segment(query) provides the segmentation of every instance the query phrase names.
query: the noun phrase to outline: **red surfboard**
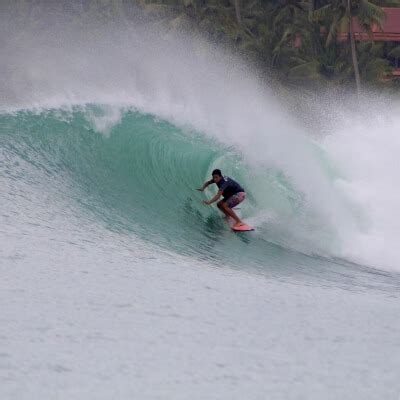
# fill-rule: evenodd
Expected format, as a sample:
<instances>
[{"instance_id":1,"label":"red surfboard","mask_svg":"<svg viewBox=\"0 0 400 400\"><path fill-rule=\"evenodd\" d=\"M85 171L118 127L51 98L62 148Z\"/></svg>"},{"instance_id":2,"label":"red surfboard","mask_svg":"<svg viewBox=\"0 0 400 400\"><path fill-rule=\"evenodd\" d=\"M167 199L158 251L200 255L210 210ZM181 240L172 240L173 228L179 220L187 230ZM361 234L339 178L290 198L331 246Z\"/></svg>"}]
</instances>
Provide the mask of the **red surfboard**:
<instances>
[{"instance_id":1,"label":"red surfboard","mask_svg":"<svg viewBox=\"0 0 400 400\"><path fill-rule=\"evenodd\" d=\"M246 224L236 227L235 228L236 221L232 219L234 218L229 217L228 219L227 217L227 221L231 229L236 232L244 232L253 231L256 229Z\"/></svg>"},{"instance_id":2,"label":"red surfboard","mask_svg":"<svg viewBox=\"0 0 400 400\"><path fill-rule=\"evenodd\" d=\"M243 232L252 231L256 230L252 227L246 224L236 227L232 226L231 229L236 232Z\"/></svg>"}]
</instances>

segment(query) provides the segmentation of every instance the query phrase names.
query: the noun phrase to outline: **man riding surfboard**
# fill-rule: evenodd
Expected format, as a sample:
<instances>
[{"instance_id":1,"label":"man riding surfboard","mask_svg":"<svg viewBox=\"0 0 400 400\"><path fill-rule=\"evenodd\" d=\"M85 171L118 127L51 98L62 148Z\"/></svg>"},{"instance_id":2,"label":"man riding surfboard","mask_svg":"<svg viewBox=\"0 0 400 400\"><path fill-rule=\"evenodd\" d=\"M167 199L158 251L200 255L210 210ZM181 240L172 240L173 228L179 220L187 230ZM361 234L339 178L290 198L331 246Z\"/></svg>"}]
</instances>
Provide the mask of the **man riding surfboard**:
<instances>
[{"instance_id":1,"label":"man riding surfboard","mask_svg":"<svg viewBox=\"0 0 400 400\"><path fill-rule=\"evenodd\" d=\"M210 205L218 200L217 206L225 215L234 219L235 223L232 229L238 228L245 225L233 210L233 208L245 200L246 196L245 190L241 186L239 183L228 177L224 177L220 169L215 169L212 173L212 179L204 183L202 187L196 190L202 191L210 185L215 183L218 187L218 193L214 197L209 200L204 200L203 204ZM223 196L222 200L218 201L222 195Z\"/></svg>"}]
</instances>

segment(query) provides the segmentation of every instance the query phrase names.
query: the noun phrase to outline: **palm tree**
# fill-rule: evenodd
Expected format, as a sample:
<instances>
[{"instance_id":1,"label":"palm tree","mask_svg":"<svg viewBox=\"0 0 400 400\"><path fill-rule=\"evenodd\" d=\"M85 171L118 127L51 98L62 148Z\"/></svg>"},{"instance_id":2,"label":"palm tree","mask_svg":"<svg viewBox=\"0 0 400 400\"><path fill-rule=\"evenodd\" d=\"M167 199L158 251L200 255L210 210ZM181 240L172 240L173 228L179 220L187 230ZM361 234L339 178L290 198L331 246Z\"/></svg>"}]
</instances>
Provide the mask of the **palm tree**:
<instances>
[{"instance_id":1,"label":"palm tree","mask_svg":"<svg viewBox=\"0 0 400 400\"><path fill-rule=\"evenodd\" d=\"M234 4L236 17L237 22L240 27L242 26L242 21L240 7L240 0L234 0Z\"/></svg>"},{"instance_id":2,"label":"palm tree","mask_svg":"<svg viewBox=\"0 0 400 400\"><path fill-rule=\"evenodd\" d=\"M285 79L292 78L295 80L300 80L309 78L313 79L319 76L318 62L315 58L318 52L318 44L315 39L319 40L319 36L314 36L314 27L312 23L309 19L309 5L301 0L281 0L273 6L269 13L268 24L271 28L269 41L270 45L271 64L279 73L284 75Z\"/></svg>"},{"instance_id":3,"label":"palm tree","mask_svg":"<svg viewBox=\"0 0 400 400\"><path fill-rule=\"evenodd\" d=\"M328 32L326 42L326 47L330 46L337 37L337 32L348 32L353 68L357 91L358 93L361 88L360 77L353 24L355 19L365 32L372 34L372 26L375 24L382 28L382 23L385 17L385 14L382 8L368 0L333 0L324 6L318 9L313 12L313 20L317 22L327 23L328 27Z\"/></svg>"},{"instance_id":4,"label":"palm tree","mask_svg":"<svg viewBox=\"0 0 400 400\"><path fill-rule=\"evenodd\" d=\"M355 78L356 83L357 93L359 93L361 88L360 77L359 67L357 57L356 46L355 41L353 24L353 20L351 12L351 4L350 0L347 0L346 15L347 20L348 18L349 28L349 33L351 50L352 60Z\"/></svg>"},{"instance_id":5,"label":"palm tree","mask_svg":"<svg viewBox=\"0 0 400 400\"><path fill-rule=\"evenodd\" d=\"M363 42L359 44L360 55L359 59L360 73L365 79L371 82L387 82L387 77L390 76L393 69L391 65L389 60L385 57L386 47L384 42Z\"/></svg>"}]
</instances>

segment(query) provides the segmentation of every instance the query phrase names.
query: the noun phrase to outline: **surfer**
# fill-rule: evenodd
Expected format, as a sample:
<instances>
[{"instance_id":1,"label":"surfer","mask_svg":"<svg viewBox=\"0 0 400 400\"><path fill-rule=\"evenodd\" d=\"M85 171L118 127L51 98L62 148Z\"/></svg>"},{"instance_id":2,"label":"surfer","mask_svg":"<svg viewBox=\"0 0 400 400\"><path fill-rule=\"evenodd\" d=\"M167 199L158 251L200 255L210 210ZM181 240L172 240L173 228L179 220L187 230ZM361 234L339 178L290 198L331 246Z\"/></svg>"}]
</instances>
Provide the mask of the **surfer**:
<instances>
[{"instance_id":1,"label":"surfer","mask_svg":"<svg viewBox=\"0 0 400 400\"><path fill-rule=\"evenodd\" d=\"M218 200L217 206L226 216L234 219L236 223L233 228L237 228L245 225L233 210L233 208L245 200L246 195L245 190L241 187L239 183L228 177L224 177L220 169L215 169L212 173L212 179L204 183L202 187L196 190L202 191L210 185L215 183L218 187L218 193L214 197L209 200L204 200L203 204L210 205ZM221 196L223 196L223 200L219 200Z\"/></svg>"}]
</instances>

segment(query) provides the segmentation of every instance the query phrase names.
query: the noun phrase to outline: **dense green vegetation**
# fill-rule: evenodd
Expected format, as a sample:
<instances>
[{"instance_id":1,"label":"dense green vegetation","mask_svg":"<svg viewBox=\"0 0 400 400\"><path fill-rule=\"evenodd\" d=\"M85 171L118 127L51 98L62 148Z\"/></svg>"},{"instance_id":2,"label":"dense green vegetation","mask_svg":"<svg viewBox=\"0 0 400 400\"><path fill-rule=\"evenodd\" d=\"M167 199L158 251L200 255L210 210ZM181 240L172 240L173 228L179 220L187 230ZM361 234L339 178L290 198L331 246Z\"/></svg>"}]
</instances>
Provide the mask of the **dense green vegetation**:
<instances>
[{"instance_id":1,"label":"dense green vegetation","mask_svg":"<svg viewBox=\"0 0 400 400\"><path fill-rule=\"evenodd\" d=\"M133 23L134 18L140 11L153 23L164 23L172 29L190 29L206 35L215 42L221 42L232 47L284 82L294 85L332 84L359 87L363 85L396 86L399 79L388 79L394 67L399 67L400 47L397 43L368 41L359 43L355 43L351 16L357 18L358 23L369 33L373 24L382 25L385 15L381 7L386 6L400 6L400 0L84 0L51 2L40 0L8 0L16 17L35 21L35 14L40 13L40 8L52 9L53 13L83 20L87 16L105 20L117 15L125 24ZM347 32L348 41L339 43L337 38L338 32Z\"/></svg>"},{"instance_id":2,"label":"dense green vegetation","mask_svg":"<svg viewBox=\"0 0 400 400\"><path fill-rule=\"evenodd\" d=\"M347 85L352 84L359 88L364 82L373 85L394 85L396 81L386 79L398 63L400 56L400 46L394 43L368 41L360 43L355 43L351 16L356 17L359 24L370 34L373 23L381 26L386 18L381 6L398 6L398 1L362 0L184 0L142 0L140 3L147 12L160 15L164 9L164 18L169 19L171 26L194 26L218 41L230 42L235 48L252 57L284 81L294 84L330 83ZM339 32L348 32L348 41L338 43L337 36Z\"/></svg>"}]
</instances>

